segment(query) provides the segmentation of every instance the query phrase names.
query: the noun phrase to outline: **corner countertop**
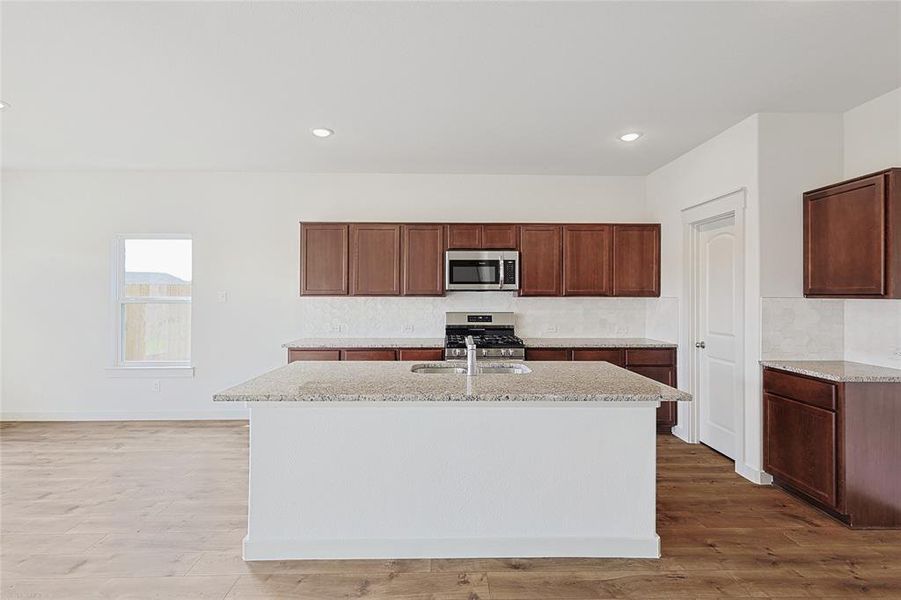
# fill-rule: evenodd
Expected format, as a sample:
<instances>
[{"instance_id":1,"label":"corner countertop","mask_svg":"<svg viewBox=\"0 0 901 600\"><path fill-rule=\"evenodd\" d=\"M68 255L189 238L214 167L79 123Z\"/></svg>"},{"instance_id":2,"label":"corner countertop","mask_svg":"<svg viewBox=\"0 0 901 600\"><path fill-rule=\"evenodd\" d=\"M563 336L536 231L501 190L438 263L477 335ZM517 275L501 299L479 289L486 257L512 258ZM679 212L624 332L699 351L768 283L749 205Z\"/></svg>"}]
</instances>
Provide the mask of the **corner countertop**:
<instances>
[{"instance_id":1,"label":"corner countertop","mask_svg":"<svg viewBox=\"0 0 901 600\"><path fill-rule=\"evenodd\" d=\"M336 338L302 338L285 343L281 346L290 349L370 348L444 348L444 338L382 337L358 338ZM675 343L667 342L644 338L602 338L580 337L576 338L552 337L531 337L523 339L527 348L677 348Z\"/></svg>"},{"instance_id":2,"label":"corner countertop","mask_svg":"<svg viewBox=\"0 0 901 600\"><path fill-rule=\"evenodd\" d=\"M309 402L501 402L514 403L537 402L635 402L690 401L692 395L604 362L523 362L532 372L523 374L481 374L471 378L461 374L418 374L410 371L415 362L343 362L297 361L214 395L213 401L260 402L280 401Z\"/></svg>"},{"instance_id":3,"label":"corner countertop","mask_svg":"<svg viewBox=\"0 0 901 600\"><path fill-rule=\"evenodd\" d=\"M602 338L580 337L568 338L542 337L523 338L526 348L676 348L678 344L646 338Z\"/></svg>"},{"instance_id":4,"label":"corner countertop","mask_svg":"<svg viewBox=\"0 0 901 600\"><path fill-rule=\"evenodd\" d=\"M895 383L901 383L901 370L848 361L805 361L783 360L765 360L759 362L762 366L819 378L830 381L837 382Z\"/></svg>"},{"instance_id":5,"label":"corner countertop","mask_svg":"<svg viewBox=\"0 0 901 600\"><path fill-rule=\"evenodd\" d=\"M444 348L445 341L443 337L437 338L390 337L348 338L334 337L336 338L302 338L285 343L282 347L292 349L372 348Z\"/></svg>"}]
</instances>

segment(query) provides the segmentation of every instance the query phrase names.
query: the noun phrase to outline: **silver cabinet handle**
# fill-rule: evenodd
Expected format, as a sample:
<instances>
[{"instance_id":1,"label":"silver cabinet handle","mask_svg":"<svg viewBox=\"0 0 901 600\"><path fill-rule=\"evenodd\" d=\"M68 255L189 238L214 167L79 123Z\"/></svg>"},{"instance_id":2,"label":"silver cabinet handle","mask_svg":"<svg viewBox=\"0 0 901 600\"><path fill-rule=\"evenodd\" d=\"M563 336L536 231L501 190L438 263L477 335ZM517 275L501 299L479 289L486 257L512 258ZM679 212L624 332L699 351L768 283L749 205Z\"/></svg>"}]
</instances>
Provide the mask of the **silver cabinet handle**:
<instances>
[{"instance_id":1,"label":"silver cabinet handle","mask_svg":"<svg viewBox=\"0 0 901 600\"><path fill-rule=\"evenodd\" d=\"M704 341L700 341L695 343L695 347L701 349L702 349L706 348L706 344Z\"/></svg>"}]
</instances>

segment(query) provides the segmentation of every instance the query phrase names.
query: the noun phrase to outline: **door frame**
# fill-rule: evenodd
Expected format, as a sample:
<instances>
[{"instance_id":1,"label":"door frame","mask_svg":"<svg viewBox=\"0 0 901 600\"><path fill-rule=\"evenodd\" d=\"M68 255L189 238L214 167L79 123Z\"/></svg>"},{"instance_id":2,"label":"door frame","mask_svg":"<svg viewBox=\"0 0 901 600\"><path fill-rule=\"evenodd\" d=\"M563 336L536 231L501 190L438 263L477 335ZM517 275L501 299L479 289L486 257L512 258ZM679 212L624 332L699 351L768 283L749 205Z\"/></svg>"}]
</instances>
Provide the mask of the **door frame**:
<instances>
[{"instance_id":1,"label":"door frame","mask_svg":"<svg viewBox=\"0 0 901 600\"><path fill-rule=\"evenodd\" d=\"M745 353L746 328L749 321L746 309L745 293L748 287L746 279L747 239L745 228L745 217L747 189L742 187L733 191L682 210L683 234L683 301L681 309L683 326L680 330L680 346L685 349L684 360L688 391L692 394L693 402L681 403L678 424L672 432L689 443L700 443L700 411L698 403L700 399L700 365L699 354L694 345L699 336L701 283L700 278L700 226L733 216L738 257L736 294L738 299L737 311L742 318L736 329L736 363L743 378L735 408L736 448L735 464L740 465L745 464L745 388L744 381L746 376Z\"/></svg>"}]
</instances>

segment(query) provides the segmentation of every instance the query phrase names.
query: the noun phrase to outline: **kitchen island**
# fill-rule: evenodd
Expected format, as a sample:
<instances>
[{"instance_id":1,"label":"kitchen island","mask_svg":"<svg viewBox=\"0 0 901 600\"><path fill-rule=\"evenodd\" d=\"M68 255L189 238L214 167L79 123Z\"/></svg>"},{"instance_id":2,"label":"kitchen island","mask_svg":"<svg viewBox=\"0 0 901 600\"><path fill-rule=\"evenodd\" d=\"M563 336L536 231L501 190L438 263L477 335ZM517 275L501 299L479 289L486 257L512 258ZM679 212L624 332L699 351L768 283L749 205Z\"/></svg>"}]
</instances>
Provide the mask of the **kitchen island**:
<instances>
[{"instance_id":1,"label":"kitchen island","mask_svg":"<svg viewBox=\"0 0 901 600\"><path fill-rule=\"evenodd\" d=\"M250 412L250 468L248 530L244 543L244 560L461 557L659 557L660 547L655 528L655 411L660 402L690 400L690 395L605 362L523 362L528 373L476 375L414 372L415 362L295 362L213 396L215 401L246 402Z\"/></svg>"}]
</instances>

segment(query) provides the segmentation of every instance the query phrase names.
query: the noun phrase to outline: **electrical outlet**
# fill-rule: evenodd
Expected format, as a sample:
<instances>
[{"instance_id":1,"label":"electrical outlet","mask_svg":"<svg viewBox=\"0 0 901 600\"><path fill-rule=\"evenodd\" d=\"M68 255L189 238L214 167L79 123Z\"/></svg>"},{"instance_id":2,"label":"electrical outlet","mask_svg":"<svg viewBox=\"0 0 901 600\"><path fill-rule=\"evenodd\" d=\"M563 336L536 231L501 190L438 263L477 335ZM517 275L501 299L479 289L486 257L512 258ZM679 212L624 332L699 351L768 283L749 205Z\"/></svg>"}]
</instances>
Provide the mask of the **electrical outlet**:
<instances>
[{"instance_id":1,"label":"electrical outlet","mask_svg":"<svg viewBox=\"0 0 901 600\"><path fill-rule=\"evenodd\" d=\"M228 301L228 292L226 291L219 291L217 295L217 301L220 303L227 303Z\"/></svg>"},{"instance_id":2,"label":"electrical outlet","mask_svg":"<svg viewBox=\"0 0 901 600\"><path fill-rule=\"evenodd\" d=\"M160 392L161 388L161 384L160 380L153 380L152 383L151 387L151 391L156 392Z\"/></svg>"},{"instance_id":3,"label":"electrical outlet","mask_svg":"<svg viewBox=\"0 0 901 600\"><path fill-rule=\"evenodd\" d=\"M901 360L901 348L897 348L893 353L892 358L894 360Z\"/></svg>"},{"instance_id":4,"label":"electrical outlet","mask_svg":"<svg viewBox=\"0 0 901 600\"><path fill-rule=\"evenodd\" d=\"M555 325L548 325L545 329L546 333L557 333L559 328Z\"/></svg>"},{"instance_id":5,"label":"electrical outlet","mask_svg":"<svg viewBox=\"0 0 901 600\"><path fill-rule=\"evenodd\" d=\"M343 331L344 330L344 326L342 324L338 323L332 323L329 327L329 331L332 333L339 333Z\"/></svg>"},{"instance_id":6,"label":"electrical outlet","mask_svg":"<svg viewBox=\"0 0 901 600\"><path fill-rule=\"evenodd\" d=\"M414 330L414 326L410 324L404 324L402 327L402 331L405 333L412 333Z\"/></svg>"}]
</instances>

